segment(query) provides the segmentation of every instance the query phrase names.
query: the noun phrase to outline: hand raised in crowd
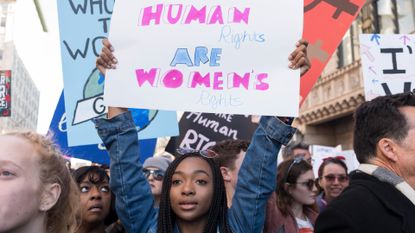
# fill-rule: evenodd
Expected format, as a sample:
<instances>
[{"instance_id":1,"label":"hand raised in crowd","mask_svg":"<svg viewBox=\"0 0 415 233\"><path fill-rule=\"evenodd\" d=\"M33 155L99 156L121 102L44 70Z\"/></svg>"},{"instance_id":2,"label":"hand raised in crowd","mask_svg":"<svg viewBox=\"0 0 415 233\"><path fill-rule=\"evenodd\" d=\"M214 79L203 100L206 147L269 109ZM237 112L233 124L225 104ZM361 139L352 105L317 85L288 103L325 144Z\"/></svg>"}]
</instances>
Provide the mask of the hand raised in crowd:
<instances>
[{"instance_id":1,"label":"hand raised in crowd","mask_svg":"<svg viewBox=\"0 0 415 233\"><path fill-rule=\"evenodd\" d=\"M100 54L96 61L96 66L101 73L105 75L106 69L115 69L118 62L114 55L113 56L114 49L111 44L107 38L106 38L102 40L103 46Z\"/></svg>"},{"instance_id":2,"label":"hand raised in crowd","mask_svg":"<svg viewBox=\"0 0 415 233\"><path fill-rule=\"evenodd\" d=\"M301 76L302 76L311 68L311 64L309 58L307 57L307 53L308 41L301 39L296 44L296 48L289 56L290 65L288 66L292 69L296 69L300 68L301 70Z\"/></svg>"}]
</instances>

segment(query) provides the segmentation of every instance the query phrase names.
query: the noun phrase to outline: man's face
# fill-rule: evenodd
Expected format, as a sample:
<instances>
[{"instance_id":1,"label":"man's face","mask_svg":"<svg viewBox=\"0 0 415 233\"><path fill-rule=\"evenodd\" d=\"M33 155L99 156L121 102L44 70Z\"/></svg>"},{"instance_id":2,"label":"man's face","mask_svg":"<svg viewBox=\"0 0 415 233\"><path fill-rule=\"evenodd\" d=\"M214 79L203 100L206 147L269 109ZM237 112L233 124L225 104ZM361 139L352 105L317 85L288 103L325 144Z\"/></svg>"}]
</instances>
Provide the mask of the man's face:
<instances>
[{"instance_id":1,"label":"man's face","mask_svg":"<svg viewBox=\"0 0 415 233\"><path fill-rule=\"evenodd\" d=\"M409 128L408 133L406 137L402 142L398 144L397 153L397 163L399 175L412 185L413 188L415 188L415 129L415 107L403 107L399 110L405 115Z\"/></svg>"},{"instance_id":2,"label":"man's face","mask_svg":"<svg viewBox=\"0 0 415 233\"><path fill-rule=\"evenodd\" d=\"M312 161L311 154L308 149L303 149L297 148L293 150L293 155L294 159L296 157L302 156L305 160L311 164L312 164Z\"/></svg>"}]
</instances>

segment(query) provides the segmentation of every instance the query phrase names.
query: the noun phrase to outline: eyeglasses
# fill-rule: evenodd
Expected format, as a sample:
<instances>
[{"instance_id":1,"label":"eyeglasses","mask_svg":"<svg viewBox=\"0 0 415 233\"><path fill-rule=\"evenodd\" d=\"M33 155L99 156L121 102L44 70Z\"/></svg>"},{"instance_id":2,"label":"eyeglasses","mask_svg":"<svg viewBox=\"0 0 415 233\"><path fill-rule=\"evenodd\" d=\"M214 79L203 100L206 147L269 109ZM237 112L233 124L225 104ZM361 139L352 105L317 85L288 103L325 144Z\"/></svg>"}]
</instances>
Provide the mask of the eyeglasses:
<instances>
[{"instance_id":1,"label":"eyeglasses","mask_svg":"<svg viewBox=\"0 0 415 233\"><path fill-rule=\"evenodd\" d=\"M288 176L291 170L295 163L296 164L297 164L304 160L304 158L300 156L299 157L295 157L293 160L293 161L288 168L285 174L284 179L284 183L287 183Z\"/></svg>"},{"instance_id":2,"label":"eyeglasses","mask_svg":"<svg viewBox=\"0 0 415 233\"><path fill-rule=\"evenodd\" d=\"M325 180L326 179L329 182L334 182L337 178L338 182L342 183L348 181L349 179L347 175L338 175L328 174L330 175L323 176Z\"/></svg>"},{"instance_id":3,"label":"eyeglasses","mask_svg":"<svg viewBox=\"0 0 415 233\"><path fill-rule=\"evenodd\" d=\"M176 150L178 154L183 155L191 153L195 153L207 158L213 158L218 156L218 154L212 150L208 149L209 150L197 150L190 148L178 148Z\"/></svg>"},{"instance_id":4,"label":"eyeglasses","mask_svg":"<svg viewBox=\"0 0 415 233\"><path fill-rule=\"evenodd\" d=\"M143 173L146 178L148 179L151 174L153 176L155 180L160 181L162 181L164 177L165 173L164 171L160 170L153 170L143 169Z\"/></svg>"},{"instance_id":5,"label":"eyeglasses","mask_svg":"<svg viewBox=\"0 0 415 233\"><path fill-rule=\"evenodd\" d=\"M312 191L314 186L315 186L315 182L316 184L315 180L311 179L308 180L304 182L297 182L294 184L300 184L307 187L310 191Z\"/></svg>"}]
</instances>

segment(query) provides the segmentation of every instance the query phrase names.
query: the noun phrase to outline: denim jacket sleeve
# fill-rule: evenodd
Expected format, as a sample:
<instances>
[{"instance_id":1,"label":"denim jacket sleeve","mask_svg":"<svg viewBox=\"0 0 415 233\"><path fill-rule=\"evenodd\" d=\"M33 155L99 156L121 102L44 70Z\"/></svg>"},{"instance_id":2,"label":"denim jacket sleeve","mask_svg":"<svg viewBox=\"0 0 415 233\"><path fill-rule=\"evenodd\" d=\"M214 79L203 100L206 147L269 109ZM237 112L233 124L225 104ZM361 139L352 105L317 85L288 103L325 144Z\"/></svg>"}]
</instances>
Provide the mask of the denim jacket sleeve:
<instances>
[{"instance_id":1,"label":"denim jacket sleeve","mask_svg":"<svg viewBox=\"0 0 415 233\"><path fill-rule=\"evenodd\" d=\"M142 172L142 165L139 158L139 146L136 128L130 112L126 112L111 119L98 119L94 120L98 133L105 145L109 153L111 162L110 165L110 174L111 172L110 186L116 197L116 210L119 217L127 232L132 233L139 233L150 232L154 229L157 222L157 211L153 207L153 197L147 181Z\"/></svg>"},{"instance_id":2,"label":"denim jacket sleeve","mask_svg":"<svg viewBox=\"0 0 415 233\"><path fill-rule=\"evenodd\" d=\"M263 116L257 129L255 132L240 169L239 171L237 184L231 207L228 213L228 221L230 226L234 233L261 233L264 225L266 204L269 197L275 189L276 179L276 173L277 157L282 144L287 144L297 129L283 123L275 117L269 116Z\"/></svg>"}]
</instances>

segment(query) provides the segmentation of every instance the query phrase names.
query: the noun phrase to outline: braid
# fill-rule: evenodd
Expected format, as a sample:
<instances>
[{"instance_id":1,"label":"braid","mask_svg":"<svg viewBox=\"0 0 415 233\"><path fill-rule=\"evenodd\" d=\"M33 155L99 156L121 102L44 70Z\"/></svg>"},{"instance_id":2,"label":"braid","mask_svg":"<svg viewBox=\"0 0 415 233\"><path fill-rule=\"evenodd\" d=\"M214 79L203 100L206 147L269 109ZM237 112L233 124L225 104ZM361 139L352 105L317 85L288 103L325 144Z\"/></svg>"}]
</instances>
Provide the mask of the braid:
<instances>
[{"instance_id":1,"label":"braid","mask_svg":"<svg viewBox=\"0 0 415 233\"><path fill-rule=\"evenodd\" d=\"M180 163L185 159L189 157L197 157L203 159L208 163L212 171L213 177L214 190L212 200L211 207L208 212L208 221L204 229L203 233L216 233L218 226L221 233L231 233L231 231L227 221L227 204L226 193L223 179L219 167L215 164L213 160L201 156L197 153L190 153L180 156L178 156L167 169L163 182L160 205L157 232L160 233L173 233L176 221L176 215L172 211L170 201L170 192L173 174Z\"/></svg>"}]
</instances>

